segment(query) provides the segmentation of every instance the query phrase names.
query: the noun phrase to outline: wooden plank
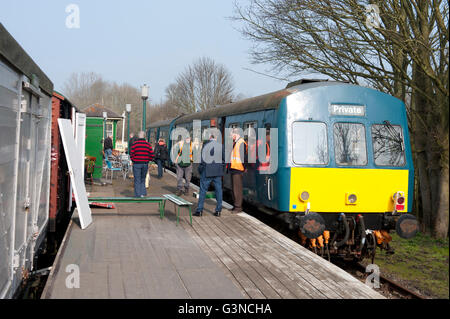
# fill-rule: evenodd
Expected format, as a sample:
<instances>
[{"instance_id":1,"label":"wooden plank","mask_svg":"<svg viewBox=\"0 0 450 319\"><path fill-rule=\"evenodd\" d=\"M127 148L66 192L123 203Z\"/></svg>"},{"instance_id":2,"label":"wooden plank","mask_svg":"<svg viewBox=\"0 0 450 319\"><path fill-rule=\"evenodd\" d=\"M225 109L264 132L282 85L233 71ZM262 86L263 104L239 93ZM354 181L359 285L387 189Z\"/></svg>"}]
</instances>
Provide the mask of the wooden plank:
<instances>
[{"instance_id":1,"label":"wooden plank","mask_svg":"<svg viewBox=\"0 0 450 319\"><path fill-rule=\"evenodd\" d=\"M319 287L324 288L315 278L311 278L311 275L300 266L305 262L299 258L298 263L294 263L289 260L288 256L283 247L277 246L272 243L267 239L257 234L249 235L251 241L258 245L258 249L268 252L264 256L277 268L285 272L290 277L297 282L298 285L302 287L310 296L314 296L314 298L327 298L327 288L325 291L320 291ZM235 223L232 228L237 230L235 231L249 232L249 230L243 227L239 223ZM332 292L328 296L331 298L336 297L336 293Z\"/></svg>"},{"instance_id":2,"label":"wooden plank","mask_svg":"<svg viewBox=\"0 0 450 319\"><path fill-rule=\"evenodd\" d=\"M274 242L271 242L271 236L265 234L261 232L256 232L255 235L260 236L264 235L261 240L272 253L270 254L275 258L273 259L281 261L284 263L301 278L309 284L319 290L321 294L331 299L339 299L343 297L337 293L330 287L325 284L316 276L308 271L307 267L308 261L300 259L298 255L293 255L291 250L286 249L283 246L273 247ZM249 231L253 232L258 231L249 225L243 224L241 219L236 219L243 227ZM320 299L320 294L318 296Z\"/></svg>"},{"instance_id":3,"label":"wooden plank","mask_svg":"<svg viewBox=\"0 0 450 319\"><path fill-rule=\"evenodd\" d=\"M277 299L281 298L277 291L272 288L270 284L266 282L266 281L245 259L224 243L223 239L215 233L209 227L204 225L201 221L197 221L196 225L203 229L204 233L209 236L208 240L212 240L221 247L235 265L242 269L242 270L255 285L264 295L267 298L273 299Z\"/></svg>"},{"instance_id":4,"label":"wooden plank","mask_svg":"<svg viewBox=\"0 0 450 319\"><path fill-rule=\"evenodd\" d=\"M284 236L280 236L280 234L271 228L252 217L246 214L242 214L245 220L240 220L242 225L247 225L247 227L251 227L256 231L266 236L270 239L277 242L288 251L290 255L298 256L308 261L315 267L309 267L309 271L318 276L325 274L335 279L333 281L345 284L351 282L361 287L356 291L352 291L355 298L365 298L369 297L374 298L382 298L382 296L372 289L359 281L355 278L343 270L317 255ZM336 285L330 288L337 288L341 291L349 292L344 288L339 288L343 285Z\"/></svg>"},{"instance_id":5,"label":"wooden plank","mask_svg":"<svg viewBox=\"0 0 450 319\"><path fill-rule=\"evenodd\" d=\"M189 206L194 204L182 198L175 195L169 194L165 194L162 196L166 199L167 199L180 206L184 206L188 205Z\"/></svg>"},{"instance_id":6,"label":"wooden plank","mask_svg":"<svg viewBox=\"0 0 450 319\"><path fill-rule=\"evenodd\" d=\"M211 223L215 218L202 218L202 222L204 223L205 227L208 227L216 233L222 240L226 245L236 253L252 267L272 288L281 298L285 298L292 299L296 297L280 280L280 278L278 278L271 273L268 268L265 267L257 257L250 254L240 246L236 242L232 233L225 233L222 228L217 225L219 224Z\"/></svg>"},{"instance_id":7,"label":"wooden plank","mask_svg":"<svg viewBox=\"0 0 450 319\"><path fill-rule=\"evenodd\" d=\"M222 228L225 232L234 233L233 238L238 245L249 253L257 260L277 278L278 278L285 287L298 298L324 298L326 297L322 294L306 281L293 275L293 271L282 263L281 262L277 262L278 258L271 258L272 251L267 249L248 234L248 232L232 219L228 218L225 222L224 219L217 219L213 222L216 226Z\"/></svg>"},{"instance_id":8,"label":"wooden plank","mask_svg":"<svg viewBox=\"0 0 450 319\"><path fill-rule=\"evenodd\" d=\"M206 253L209 257L222 271L234 284L240 291L244 298L249 298L249 296L245 290L242 286L240 282L238 282L234 276L226 266L222 262L218 257L199 236L197 232L190 226L185 225L184 228L190 235L202 251Z\"/></svg>"},{"instance_id":9,"label":"wooden plank","mask_svg":"<svg viewBox=\"0 0 450 319\"><path fill-rule=\"evenodd\" d=\"M210 237L202 228L197 226L194 229L198 235L203 241L214 253L217 257L225 266L236 279L240 284L250 298L255 299L262 299L266 298L265 296L253 282L249 278L245 272L239 267L234 262L220 246L214 241L210 239Z\"/></svg>"},{"instance_id":10,"label":"wooden plank","mask_svg":"<svg viewBox=\"0 0 450 319\"><path fill-rule=\"evenodd\" d=\"M223 274L219 268L213 267L214 268L191 269L185 269L178 272L189 293L194 299L240 299L244 297L236 286Z\"/></svg>"},{"instance_id":11,"label":"wooden plank","mask_svg":"<svg viewBox=\"0 0 450 319\"><path fill-rule=\"evenodd\" d=\"M125 299L125 290L123 284L123 273L120 262L118 263L112 263L108 262L107 267L107 271L108 285L107 289L108 293L108 298L117 299Z\"/></svg>"}]
</instances>

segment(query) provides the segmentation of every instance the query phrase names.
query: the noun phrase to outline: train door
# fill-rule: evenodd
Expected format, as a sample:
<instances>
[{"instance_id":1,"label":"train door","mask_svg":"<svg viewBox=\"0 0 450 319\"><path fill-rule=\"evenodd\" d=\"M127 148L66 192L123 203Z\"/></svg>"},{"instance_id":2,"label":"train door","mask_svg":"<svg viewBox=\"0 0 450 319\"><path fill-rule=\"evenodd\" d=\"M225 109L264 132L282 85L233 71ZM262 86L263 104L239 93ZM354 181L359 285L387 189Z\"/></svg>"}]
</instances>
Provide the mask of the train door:
<instances>
[{"instance_id":1,"label":"train door","mask_svg":"<svg viewBox=\"0 0 450 319\"><path fill-rule=\"evenodd\" d=\"M222 138L223 138L223 143L225 151L225 157L229 157L225 159L226 165L227 163L229 168L230 164L230 158L231 154L226 152L227 148L226 147L227 140L229 140L231 136L227 136L226 128L232 129L235 128L240 128L241 124L237 121L232 121L235 119L226 118L226 120L222 122L224 123ZM229 173L224 175L223 184L223 188L226 189L230 190L232 189L231 176Z\"/></svg>"},{"instance_id":2,"label":"train door","mask_svg":"<svg viewBox=\"0 0 450 319\"><path fill-rule=\"evenodd\" d=\"M256 179L257 171L257 141L258 121L248 121L250 122L245 122L243 128L247 145L248 162L246 166L246 170L244 174L243 191L246 199L252 201L257 201L257 183Z\"/></svg>"},{"instance_id":3,"label":"train door","mask_svg":"<svg viewBox=\"0 0 450 319\"><path fill-rule=\"evenodd\" d=\"M272 174L266 174L265 166L258 161L257 165L258 165L256 177L257 192L258 202L266 206L274 208L276 201L277 191L275 186L276 184L276 173ZM263 126L265 129L266 155L270 155L271 152L276 152L277 150L270 149L270 130L274 128L275 110L267 110L264 115ZM262 147L262 136L259 137L258 147Z\"/></svg>"}]
</instances>

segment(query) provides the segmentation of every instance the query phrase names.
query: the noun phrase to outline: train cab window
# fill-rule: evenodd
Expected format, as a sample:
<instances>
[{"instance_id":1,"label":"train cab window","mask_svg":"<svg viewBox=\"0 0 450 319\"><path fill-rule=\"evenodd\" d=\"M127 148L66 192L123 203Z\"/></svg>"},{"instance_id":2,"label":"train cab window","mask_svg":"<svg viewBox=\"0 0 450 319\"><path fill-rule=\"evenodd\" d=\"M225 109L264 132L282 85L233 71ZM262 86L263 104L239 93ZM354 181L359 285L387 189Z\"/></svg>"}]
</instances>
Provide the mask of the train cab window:
<instances>
[{"instance_id":1,"label":"train cab window","mask_svg":"<svg viewBox=\"0 0 450 319\"><path fill-rule=\"evenodd\" d=\"M341 123L334 123L334 135L335 159L337 165L350 166L362 166L367 165L367 152L366 145L365 128L363 124L355 123Z\"/></svg>"},{"instance_id":2,"label":"train cab window","mask_svg":"<svg viewBox=\"0 0 450 319\"><path fill-rule=\"evenodd\" d=\"M385 124L377 124L373 125L371 130L372 136L374 157L375 165L382 166L405 166L405 154L404 141L402 127L398 125L392 125L387 123Z\"/></svg>"},{"instance_id":3,"label":"train cab window","mask_svg":"<svg viewBox=\"0 0 450 319\"><path fill-rule=\"evenodd\" d=\"M324 165L328 164L327 129L325 123L317 122L294 122L292 127L293 149L293 160L295 164L318 165Z\"/></svg>"}]
</instances>

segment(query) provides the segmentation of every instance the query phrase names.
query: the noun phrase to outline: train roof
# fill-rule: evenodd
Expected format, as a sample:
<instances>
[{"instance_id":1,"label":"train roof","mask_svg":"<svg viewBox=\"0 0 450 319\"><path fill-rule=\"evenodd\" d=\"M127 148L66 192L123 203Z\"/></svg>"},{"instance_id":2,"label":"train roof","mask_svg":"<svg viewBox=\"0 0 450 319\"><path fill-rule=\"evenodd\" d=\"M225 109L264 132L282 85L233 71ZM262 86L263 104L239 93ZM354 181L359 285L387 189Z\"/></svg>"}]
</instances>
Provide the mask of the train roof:
<instances>
[{"instance_id":1,"label":"train roof","mask_svg":"<svg viewBox=\"0 0 450 319\"><path fill-rule=\"evenodd\" d=\"M60 99L61 101L65 101L70 107L74 107L77 112L79 112L80 111L78 107L73 104L68 98L61 93L55 90L53 92L53 96L56 98Z\"/></svg>"},{"instance_id":2,"label":"train roof","mask_svg":"<svg viewBox=\"0 0 450 319\"><path fill-rule=\"evenodd\" d=\"M47 76L39 67L5 28L1 22L0 25L0 56L4 58L10 64L25 75L31 80L36 76L39 82L39 86L48 96L52 96L53 92L53 84Z\"/></svg>"},{"instance_id":3,"label":"train roof","mask_svg":"<svg viewBox=\"0 0 450 319\"><path fill-rule=\"evenodd\" d=\"M177 118L172 118L170 119L164 120L152 123L147 127L150 128L166 126L169 126L171 122L175 119Z\"/></svg>"},{"instance_id":4,"label":"train roof","mask_svg":"<svg viewBox=\"0 0 450 319\"><path fill-rule=\"evenodd\" d=\"M223 105L220 105L204 111L182 116L175 120L175 124L190 122L194 120L205 120L213 118L259 111L269 109L276 109L279 105L282 99L283 99L289 95L296 93L303 90L324 86L339 85L352 85L345 82L322 80L300 80L295 82L289 83L285 89L280 90L266 94Z\"/></svg>"}]
</instances>

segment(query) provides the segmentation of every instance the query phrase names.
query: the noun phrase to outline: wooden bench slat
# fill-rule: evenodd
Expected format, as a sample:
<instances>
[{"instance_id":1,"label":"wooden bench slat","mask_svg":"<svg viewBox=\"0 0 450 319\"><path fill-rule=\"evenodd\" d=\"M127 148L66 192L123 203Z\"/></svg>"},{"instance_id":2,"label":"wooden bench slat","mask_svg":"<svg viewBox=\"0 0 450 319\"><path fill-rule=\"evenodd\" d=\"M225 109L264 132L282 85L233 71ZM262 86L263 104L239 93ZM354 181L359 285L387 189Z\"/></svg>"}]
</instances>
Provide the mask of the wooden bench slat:
<instances>
[{"instance_id":1,"label":"wooden bench slat","mask_svg":"<svg viewBox=\"0 0 450 319\"><path fill-rule=\"evenodd\" d=\"M180 206L183 207L187 206L187 207L189 211L190 221L191 227L192 225L192 217L191 206L194 204L184 199L173 194L164 194L163 197L168 200L172 202L177 206L178 206L177 221L177 226L179 222Z\"/></svg>"},{"instance_id":2,"label":"wooden bench slat","mask_svg":"<svg viewBox=\"0 0 450 319\"><path fill-rule=\"evenodd\" d=\"M90 202L159 202L167 200L165 199L167 198L161 197L143 197L139 198L133 197L89 197L88 200Z\"/></svg>"},{"instance_id":3,"label":"wooden bench slat","mask_svg":"<svg viewBox=\"0 0 450 319\"><path fill-rule=\"evenodd\" d=\"M194 204L186 200L175 195L169 194L164 194L163 196L167 199L177 204L177 205L184 206L188 205L192 205Z\"/></svg>"}]
</instances>

